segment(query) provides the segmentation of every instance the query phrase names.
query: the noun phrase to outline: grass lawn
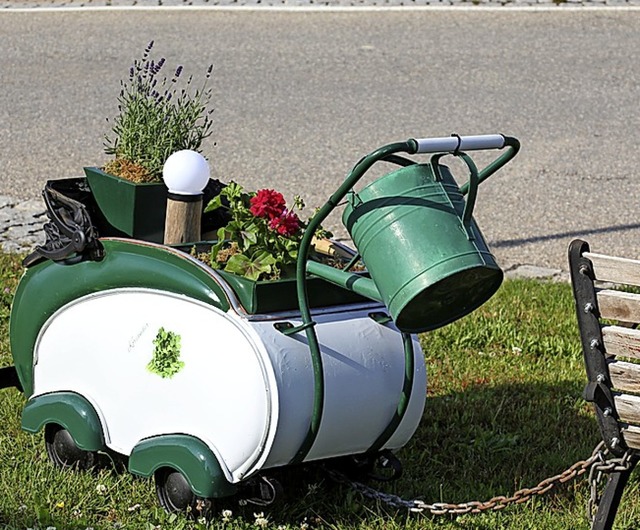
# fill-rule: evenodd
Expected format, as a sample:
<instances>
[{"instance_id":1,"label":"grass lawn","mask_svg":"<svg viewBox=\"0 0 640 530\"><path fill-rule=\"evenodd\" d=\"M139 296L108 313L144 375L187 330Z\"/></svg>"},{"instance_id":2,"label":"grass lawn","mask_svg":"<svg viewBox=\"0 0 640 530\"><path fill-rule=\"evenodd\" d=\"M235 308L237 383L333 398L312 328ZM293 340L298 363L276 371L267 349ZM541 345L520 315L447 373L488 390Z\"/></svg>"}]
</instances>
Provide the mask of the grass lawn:
<instances>
[{"instance_id":1,"label":"grass lawn","mask_svg":"<svg viewBox=\"0 0 640 530\"><path fill-rule=\"evenodd\" d=\"M571 293L569 285L520 280L506 282L492 301L459 322L421 337L429 378L428 398L423 420L411 443L397 454L406 468L402 479L392 484L380 484L379 488L408 498L420 498L426 502L461 502L487 499L500 494L508 495L525 486L532 486L589 456L599 437L591 409L580 397L585 381ZM267 509L243 508L231 502L221 507L232 512L205 523L174 515L168 516L157 506L152 482L106 469L94 472L64 472L53 468L46 457L42 436L24 434L19 427L23 396L13 389L0 391L0 529L109 529L266 528L397 529L588 529L585 505L590 491L584 477L534 500L498 512L479 515L445 516L416 515L387 508L333 483L314 467L290 469L278 473L285 491L281 504ZM11 364L7 337L10 302L21 271L18 258L0 254L0 365ZM627 489L617 521L617 529L640 529L640 494L635 474Z\"/></svg>"}]
</instances>

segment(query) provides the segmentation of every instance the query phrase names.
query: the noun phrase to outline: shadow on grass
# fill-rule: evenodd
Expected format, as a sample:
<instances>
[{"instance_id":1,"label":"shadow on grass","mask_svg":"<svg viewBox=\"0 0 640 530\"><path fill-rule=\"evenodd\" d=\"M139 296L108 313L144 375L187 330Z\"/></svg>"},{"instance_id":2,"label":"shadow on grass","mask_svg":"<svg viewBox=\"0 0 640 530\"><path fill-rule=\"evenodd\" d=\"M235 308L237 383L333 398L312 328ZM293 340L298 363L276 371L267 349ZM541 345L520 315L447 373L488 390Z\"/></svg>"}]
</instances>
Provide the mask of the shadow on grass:
<instances>
[{"instance_id":1,"label":"shadow on grass","mask_svg":"<svg viewBox=\"0 0 640 530\"><path fill-rule=\"evenodd\" d=\"M589 406L580 399L582 388L580 383L560 381L556 384L519 384L499 385L473 384L461 392L427 398L424 416L416 433L408 445L397 453L404 465L404 474L399 481L390 484L370 483L372 487L410 499L419 498L427 503L485 501L497 495L509 496L520 488L535 486L544 479L562 472L577 461L588 458L599 439L599 434ZM321 516L323 521L338 526L350 526L367 519L379 522L380 517L386 518L389 524L401 526L406 519L406 511L398 512L361 497L344 486L331 485L329 481L307 471L296 474L291 470L285 506L272 512L275 519L293 524L305 517ZM571 503L573 493L570 487L560 485L548 495L562 496ZM322 487L313 497L308 494L317 484Z\"/></svg>"},{"instance_id":2,"label":"shadow on grass","mask_svg":"<svg viewBox=\"0 0 640 530\"><path fill-rule=\"evenodd\" d=\"M554 384L531 383L499 384L478 383L467 386L464 391L427 398L424 416L416 433L408 445L397 453L404 466L404 475L399 481L392 483L370 483L373 487L408 499L419 498L427 502L463 502L476 500L485 501L496 495L511 495L516 489L535 486L543 479L563 471L576 461L589 457L599 437L590 409L580 398L582 387L580 383L560 381ZM302 522L307 522L311 528L330 525L340 528L402 528L406 522L407 514L363 498L345 486L334 484L318 466L298 466L273 471L273 475L282 483L284 490L281 502L271 507L239 507L234 500L218 501L217 510L230 509L250 526L256 512L264 512L273 523L299 528ZM33 511L29 515L0 513L0 523L12 523L5 528L37 527ZM92 515L82 522L67 521L63 528L71 530L86 529L88 523L103 528ZM572 503L572 488L560 485L551 495L560 496ZM39 524L42 529L60 522L45 517ZM155 511L156 522L164 528L167 522ZM185 529L191 527L184 520Z\"/></svg>"},{"instance_id":3,"label":"shadow on grass","mask_svg":"<svg viewBox=\"0 0 640 530\"><path fill-rule=\"evenodd\" d=\"M509 494L515 486L532 486L550 475L554 475L574 463L576 459L587 458L599 439L597 428L590 412L590 406L581 399L582 383L559 382L555 384L533 383L518 383L503 385L472 384L462 392L427 399L424 416L415 436L403 453L409 481L417 480L432 485L428 488L433 494L448 490L456 502L469 500L463 496L469 494L479 496Z\"/></svg>"}]
</instances>

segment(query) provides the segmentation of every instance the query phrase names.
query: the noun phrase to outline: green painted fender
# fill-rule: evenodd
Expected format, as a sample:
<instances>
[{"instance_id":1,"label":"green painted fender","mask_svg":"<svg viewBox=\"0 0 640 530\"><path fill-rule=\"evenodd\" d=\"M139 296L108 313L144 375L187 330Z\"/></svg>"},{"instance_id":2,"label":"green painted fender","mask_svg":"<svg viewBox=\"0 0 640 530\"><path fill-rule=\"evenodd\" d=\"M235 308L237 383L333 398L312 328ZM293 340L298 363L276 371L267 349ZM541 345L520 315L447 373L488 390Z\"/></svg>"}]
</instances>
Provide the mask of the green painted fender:
<instances>
[{"instance_id":1,"label":"green painted fender","mask_svg":"<svg viewBox=\"0 0 640 530\"><path fill-rule=\"evenodd\" d=\"M96 451L103 450L105 446L101 423L93 406L81 395L71 392L56 392L35 397L27 402L22 414L22 429L31 433L38 433L46 424L53 423L63 426L70 433L79 448L86 451Z\"/></svg>"},{"instance_id":2,"label":"green painted fender","mask_svg":"<svg viewBox=\"0 0 640 530\"><path fill-rule=\"evenodd\" d=\"M216 457L206 444L199 439L189 435L179 434L170 434L144 439L135 446L129 458L129 471L134 474L149 477L162 467L170 467L182 473L195 494L204 498L218 498L232 495L236 493L237 487L228 481Z\"/></svg>"},{"instance_id":3,"label":"green painted fender","mask_svg":"<svg viewBox=\"0 0 640 530\"><path fill-rule=\"evenodd\" d=\"M26 398L33 394L33 356L38 335L45 324L57 310L74 300L89 294L119 288L145 288L181 294L215 307L224 312L228 311L230 306L224 290L205 268L187 254L165 246L133 240L102 239L105 255L102 261L58 262L46 260L28 268L20 282L13 301L10 319L10 335L11 349L17 373Z\"/></svg>"}]
</instances>

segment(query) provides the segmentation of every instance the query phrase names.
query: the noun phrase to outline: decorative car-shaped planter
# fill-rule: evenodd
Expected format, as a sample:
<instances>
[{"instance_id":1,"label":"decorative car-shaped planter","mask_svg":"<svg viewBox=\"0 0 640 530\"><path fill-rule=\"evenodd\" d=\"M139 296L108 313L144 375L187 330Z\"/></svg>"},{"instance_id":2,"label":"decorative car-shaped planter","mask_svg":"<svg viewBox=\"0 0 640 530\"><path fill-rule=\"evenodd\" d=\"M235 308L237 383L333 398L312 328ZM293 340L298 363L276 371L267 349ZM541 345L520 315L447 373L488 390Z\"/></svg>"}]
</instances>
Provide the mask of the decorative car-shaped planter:
<instances>
[{"instance_id":1,"label":"decorative car-shaped planter","mask_svg":"<svg viewBox=\"0 0 640 530\"><path fill-rule=\"evenodd\" d=\"M308 260L310 239L302 239L297 278L254 283L214 269L192 256L189 247L171 246L124 237L96 237L91 193L80 185L74 198L50 188L45 194L50 218L47 243L24 261L27 268L16 293L11 315L10 334L17 384L28 398L22 416L22 428L33 433L43 430L50 460L61 466L91 467L101 452L121 456L132 474L155 477L160 504L172 511L198 507L198 502L242 493L245 485L265 503L272 499L277 488L264 472L292 464L353 456L371 463L382 453L403 447L416 430L425 406L426 374L422 352L414 333L434 329L472 311L494 293L503 278L471 216L477 185L516 154L518 141L498 135L409 141L383 147L361 161L312 222L318 224L350 192L345 220L369 273L343 272ZM436 157L428 164L416 164L393 153L461 153L465 149L505 148L509 150L480 174L472 164L468 200ZM359 193L351 191L356 181L379 159L404 166ZM435 240L411 240L432 220Z\"/></svg>"}]
</instances>

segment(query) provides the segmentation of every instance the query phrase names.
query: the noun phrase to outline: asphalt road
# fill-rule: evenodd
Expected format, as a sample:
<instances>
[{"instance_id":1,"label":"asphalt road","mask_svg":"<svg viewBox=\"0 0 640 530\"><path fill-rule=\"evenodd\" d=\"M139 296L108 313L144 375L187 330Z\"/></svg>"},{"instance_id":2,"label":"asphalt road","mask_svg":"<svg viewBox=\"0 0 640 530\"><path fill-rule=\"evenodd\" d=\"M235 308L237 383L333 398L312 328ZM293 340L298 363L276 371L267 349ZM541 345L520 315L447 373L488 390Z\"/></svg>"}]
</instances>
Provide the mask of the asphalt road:
<instances>
[{"instance_id":1,"label":"asphalt road","mask_svg":"<svg viewBox=\"0 0 640 530\"><path fill-rule=\"evenodd\" d=\"M553 12L380 12L374 13L180 12L0 13L0 194L25 199L38 197L45 180L81 175L83 166L103 163L102 137L109 130L105 118L115 115L120 79L126 77L130 63L153 38L156 52L174 66L181 64L197 77L214 63L215 133L203 151L210 159L214 176L226 181L233 179L250 188L275 187L289 196L298 192L311 206L322 204L360 157L382 144L411 137L501 132L519 138L523 147L516 160L481 186L475 218L504 267L528 263L566 269L566 248L573 237L587 238L594 251L608 250L630 257L640 257L639 175L640 81L636 52L640 47L640 11L563 11ZM343 235L337 215L330 223L339 235ZM466 176L451 163L461 181Z\"/></svg>"}]
</instances>

